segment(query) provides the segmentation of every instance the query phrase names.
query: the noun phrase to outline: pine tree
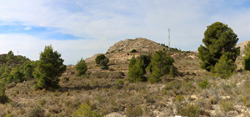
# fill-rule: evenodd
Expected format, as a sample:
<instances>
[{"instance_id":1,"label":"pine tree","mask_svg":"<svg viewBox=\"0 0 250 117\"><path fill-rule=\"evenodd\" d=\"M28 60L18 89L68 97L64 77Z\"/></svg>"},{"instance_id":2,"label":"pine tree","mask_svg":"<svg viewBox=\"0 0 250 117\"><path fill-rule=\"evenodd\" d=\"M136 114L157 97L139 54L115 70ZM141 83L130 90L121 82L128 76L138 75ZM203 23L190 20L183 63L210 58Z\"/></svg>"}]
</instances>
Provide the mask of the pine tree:
<instances>
[{"instance_id":1,"label":"pine tree","mask_svg":"<svg viewBox=\"0 0 250 117\"><path fill-rule=\"evenodd\" d=\"M136 63L136 59L134 55L133 56L130 60L129 67L130 68L132 68L135 63Z\"/></svg>"},{"instance_id":2,"label":"pine tree","mask_svg":"<svg viewBox=\"0 0 250 117\"><path fill-rule=\"evenodd\" d=\"M245 55L243 58L243 62L242 63L244 67L245 70L250 70L250 42L248 42L248 44L244 46L243 54Z\"/></svg>"},{"instance_id":3,"label":"pine tree","mask_svg":"<svg viewBox=\"0 0 250 117\"><path fill-rule=\"evenodd\" d=\"M144 76L145 72L146 74L145 69L143 69L145 65L143 60L141 59L137 59L135 64L129 69L129 76L128 81L131 82L137 82L146 81L146 78Z\"/></svg>"},{"instance_id":4,"label":"pine tree","mask_svg":"<svg viewBox=\"0 0 250 117\"><path fill-rule=\"evenodd\" d=\"M218 64L217 62L213 70L213 71L215 75L223 78L227 78L231 76L232 76L233 73L236 68L236 66L233 62L233 60L227 58L227 56L223 55L222 55L218 62Z\"/></svg>"},{"instance_id":5,"label":"pine tree","mask_svg":"<svg viewBox=\"0 0 250 117\"><path fill-rule=\"evenodd\" d=\"M246 46L245 44L242 54L244 54L246 56L249 52L250 54L250 40L247 44Z\"/></svg>"},{"instance_id":6,"label":"pine tree","mask_svg":"<svg viewBox=\"0 0 250 117\"><path fill-rule=\"evenodd\" d=\"M49 89L54 89L59 88L59 78L66 69L66 67L63 63L64 60L61 57L61 53L60 55L57 51L53 51L53 49L51 45L49 46L45 46L44 53L43 51L40 55L40 59L37 63L37 68L36 66L33 76L37 79L37 83L35 86L36 89L44 89L42 88Z\"/></svg>"},{"instance_id":7,"label":"pine tree","mask_svg":"<svg viewBox=\"0 0 250 117\"><path fill-rule=\"evenodd\" d=\"M243 58L243 65L245 70L250 70L250 53L246 53L246 54Z\"/></svg>"},{"instance_id":8,"label":"pine tree","mask_svg":"<svg viewBox=\"0 0 250 117\"><path fill-rule=\"evenodd\" d=\"M96 64L99 65L100 65L102 70L107 69L108 69L108 65L109 59L103 54L99 55L98 55L95 60Z\"/></svg>"},{"instance_id":9,"label":"pine tree","mask_svg":"<svg viewBox=\"0 0 250 117\"><path fill-rule=\"evenodd\" d=\"M34 68L31 64L26 64L24 67L24 74L25 78L29 79L27 78L33 78L33 74Z\"/></svg>"},{"instance_id":10,"label":"pine tree","mask_svg":"<svg viewBox=\"0 0 250 117\"><path fill-rule=\"evenodd\" d=\"M77 76L79 76L84 75L87 70L87 66L84 60L82 58L76 65L75 67L77 71Z\"/></svg>"},{"instance_id":11,"label":"pine tree","mask_svg":"<svg viewBox=\"0 0 250 117\"><path fill-rule=\"evenodd\" d=\"M240 53L240 49L235 47L236 44L239 39L238 39L236 34L235 34L231 28L224 24L220 22L216 22L209 26L208 26L206 31L205 31L203 40L204 46L202 44L198 49L199 53L199 57L201 60L201 68L207 70L207 71L211 71L215 65L219 60L222 55L224 55L228 57L226 58L233 60L231 61L235 62L236 58L239 54Z\"/></svg>"},{"instance_id":12,"label":"pine tree","mask_svg":"<svg viewBox=\"0 0 250 117\"><path fill-rule=\"evenodd\" d=\"M8 98L5 93L6 87L5 89L6 83L5 79L0 79L0 103L4 103L8 102Z\"/></svg>"},{"instance_id":13,"label":"pine tree","mask_svg":"<svg viewBox=\"0 0 250 117\"><path fill-rule=\"evenodd\" d=\"M173 63L174 63L174 59L170 56L163 52L164 51L159 50L154 53L154 55L151 60L152 73L149 79L149 82L156 82L160 81L160 77L166 74L169 74L170 73L170 69L174 66Z\"/></svg>"}]
</instances>

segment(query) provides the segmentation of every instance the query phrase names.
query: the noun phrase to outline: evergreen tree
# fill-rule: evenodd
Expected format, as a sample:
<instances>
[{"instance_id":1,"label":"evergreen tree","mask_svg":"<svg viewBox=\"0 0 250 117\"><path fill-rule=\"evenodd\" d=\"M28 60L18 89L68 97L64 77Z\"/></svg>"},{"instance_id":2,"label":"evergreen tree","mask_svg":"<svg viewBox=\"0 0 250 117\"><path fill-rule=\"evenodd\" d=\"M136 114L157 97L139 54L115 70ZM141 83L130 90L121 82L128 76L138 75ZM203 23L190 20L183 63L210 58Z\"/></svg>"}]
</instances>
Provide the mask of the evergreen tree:
<instances>
[{"instance_id":1,"label":"evergreen tree","mask_svg":"<svg viewBox=\"0 0 250 117\"><path fill-rule=\"evenodd\" d=\"M51 45L49 46L45 46L44 52L41 52L40 56L40 60L38 61L37 62L37 68L36 66L33 76L37 79L37 83L35 86L36 89L44 89L42 88L48 89L52 89L59 88L59 78L66 69L66 67L63 63L64 61L61 57L61 53L60 55L57 51L53 51L53 49Z\"/></svg>"},{"instance_id":2,"label":"evergreen tree","mask_svg":"<svg viewBox=\"0 0 250 117\"><path fill-rule=\"evenodd\" d=\"M211 71L215 65L219 60L222 55L224 55L229 59L231 59L234 63L236 59L240 52L240 50L239 48L235 48L235 46L238 40L237 36L233 31L233 30L226 25L220 22L216 22L209 26L208 26L206 31L205 31L203 40L202 40L205 46L201 45L200 46L198 49L199 53L199 57L201 60L201 68L207 70L207 71Z\"/></svg>"},{"instance_id":3,"label":"evergreen tree","mask_svg":"<svg viewBox=\"0 0 250 117\"><path fill-rule=\"evenodd\" d=\"M250 40L247 44L246 46L245 44L242 54L244 54L246 56L249 52L250 54Z\"/></svg>"},{"instance_id":4,"label":"evergreen tree","mask_svg":"<svg viewBox=\"0 0 250 117\"><path fill-rule=\"evenodd\" d=\"M108 69L108 65L109 59L103 54L99 55L98 55L95 60L96 64L101 66L102 69L105 70L103 69Z\"/></svg>"},{"instance_id":5,"label":"evergreen tree","mask_svg":"<svg viewBox=\"0 0 250 117\"><path fill-rule=\"evenodd\" d=\"M229 59L228 59L226 55L222 55L218 62L217 64L216 62L216 64L213 71L215 74L215 75L223 78L227 78L231 76L236 68L236 66L233 62L233 60Z\"/></svg>"},{"instance_id":6,"label":"evergreen tree","mask_svg":"<svg viewBox=\"0 0 250 117\"><path fill-rule=\"evenodd\" d=\"M4 79L0 79L0 103L6 103L8 100L8 98L5 93L6 87L5 89L6 83Z\"/></svg>"},{"instance_id":7,"label":"evergreen tree","mask_svg":"<svg viewBox=\"0 0 250 117\"><path fill-rule=\"evenodd\" d=\"M14 82L16 83L18 82L22 82L26 79L24 79L24 74L20 72L18 67L17 67L13 69L12 70L10 74L7 79L8 84L9 83Z\"/></svg>"},{"instance_id":8,"label":"evergreen tree","mask_svg":"<svg viewBox=\"0 0 250 117\"><path fill-rule=\"evenodd\" d=\"M169 74L170 73L170 69L175 66L172 64L174 63L174 59L170 56L163 52L164 51L159 50L154 53L154 55L151 60L152 73L149 79L150 82L156 82L160 81L160 77L166 74Z\"/></svg>"},{"instance_id":9,"label":"evergreen tree","mask_svg":"<svg viewBox=\"0 0 250 117\"><path fill-rule=\"evenodd\" d=\"M136 59L134 55L133 56L130 60L129 67L129 68L133 68L131 67L136 63Z\"/></svg>"},{"instance_id":10,"label":"evergreen tree","mask_svg":"<svg viewBox=\"0 0 250 117\"><path fill-rule=\"evenodd\" d=\"M32 65L30 64L26 64L24 68L24 76L27 78L33 78L33 73L34 69Z\"/></svg>"},{"instance_id":11,"label":"evergreen tree","mask_svg":"<svg viewBox=\"0 0 250 117\"><path fill-rule=\"evenodd\" d=\"M79 76L84 75L87 70L87 66L84 60L82 58L76 65L75 67L77 71L77 75Z\"/></svg>"},{"instance_id":12,"label":"evergreen tree","mask_svg":"<svg viewBox=\"0 0 250 117\"><path fill-rule=\"evenodd\" d=\"M243 54L245 55L243 58L243 62L242 63L244 67L245 70L250 70L250 42L248 42L248 44L244 46Z\"/></svg>"},{"instance_id":13,"label":"evergreen tree","mask_svg":"<svg viewBox=\"0 0 250 117\"><path fill-rule=\"evenodd\" d=\"M131 82L145 81L146 79L144 76L145 72L146 74L145 69L143 69L145 65L143 60L141 59L137 59L135 64L129 69L129 76L128 81Z\"/></svg>"},{"instance_id":14,"label":"evergreen tree","mask_svg":"<svg viewBox=\"0 0 250 117\"><path fill-rule=\"evenodd\" d=\"M101 54L97 56L95 60L96 64L99 65L100 65L101 61L107 57L103 54Z\"/></svg>"},{"instance_id":15,"label":"evergreen tree","mask_svg":"<svg viewBox=\"0 0 250 117\"><path fill-rule=\"evenodd\" d=\"M250 70L250 53L246 53L246 54L243 58L243 65L245 70Z\"/></svg>"}]
</instances>

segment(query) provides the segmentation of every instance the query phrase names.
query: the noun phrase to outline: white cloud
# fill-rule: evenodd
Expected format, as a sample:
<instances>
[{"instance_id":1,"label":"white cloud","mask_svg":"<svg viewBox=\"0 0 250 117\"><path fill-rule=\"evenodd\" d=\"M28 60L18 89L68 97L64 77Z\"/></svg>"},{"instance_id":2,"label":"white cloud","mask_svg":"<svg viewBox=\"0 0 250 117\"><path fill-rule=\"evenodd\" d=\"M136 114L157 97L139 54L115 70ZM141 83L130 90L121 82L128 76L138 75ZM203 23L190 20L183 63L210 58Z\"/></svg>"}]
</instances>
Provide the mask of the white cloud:
<instances>
[{"instance_id":1,"label":"white cloud","mask_svg":"<svg viewBox=\"0 0 250 117\"><path fill-rule=\"evenodd\" d=\"M24 30L31 30L33 28L29 27L25 27Z\"/></svg>"},{"instance_id":2,"label":"white cloud","mask_svg":"<svg viewBox=\"0 0 250 117\"><path fill-rule=\"evenodd\" d=\"M61 32L84 38L79 40L70 40L64 41L40 39L40 37L34 37L27 34L23 35L11 34L2 34L1 41L6 40L7 46L2 47L7 51L14 47L17 49L22 49L25 55L37 58L33 53L37 54L43 49L46 44L51 44L62 53L68 63L75 63L77 58L81 57L85 58L97 53L104 52L114 43L127 38L145 37L161 43L167 43L168 34L166 33L169 27L171 30L171 43L172 47L180 48L183 50L197 50L198 46L202 43L203 34L207 26L216 21L221 21L229 25L238 34L240 41L250 39L250 33L247 32L250 30L250 26L248 22L250 18L248 15L250 11L249 7L235 8L233 7L239 7L247 0L232 1L234 0L187 0L121 0L117 1L103 0L97 0L93 1L87 0L75 0L71 1L63 0L8 0L0 0L0 17L1 25L6 24L12 24L28 26L25 28L28 29L34 26L39 27L54 28ZM25 46L30 47L25 50Z\"/></svg>"},{"instance_id":3,"label":"white cloud","mask_svg":"<svg viewBox=\"0 0 250 117\"><path fill-rule=\"evenodd\" d=\"M2 44L0 49L0 53L9 53L7 52L11 50L16 54L18 53L17 52L21 55L25 56L33 60L38 60L40 54L43 50L46 45L52 45L54 49L55 50L62 54L62 58L65 59L65 64L74 64L79 60L82 58L86 58L91 56L95 52L105 53L106 51L106 47L111 44L110 42L99 40L87 40L83 39L75 40L45 40L34 37L28 35L18 34L0 34L0 41Z\"/></svg>"}]
</instances>

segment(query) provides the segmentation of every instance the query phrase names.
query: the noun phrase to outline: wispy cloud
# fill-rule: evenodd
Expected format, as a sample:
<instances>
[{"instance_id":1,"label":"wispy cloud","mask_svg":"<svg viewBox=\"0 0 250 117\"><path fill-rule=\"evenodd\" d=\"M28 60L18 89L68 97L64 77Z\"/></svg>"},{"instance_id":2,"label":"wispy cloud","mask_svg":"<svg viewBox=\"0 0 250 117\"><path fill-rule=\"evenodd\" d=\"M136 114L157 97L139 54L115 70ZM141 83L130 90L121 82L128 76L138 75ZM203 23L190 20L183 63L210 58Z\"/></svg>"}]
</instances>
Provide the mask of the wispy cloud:
<instances>
[{"instance_id":1,"label":"wispy cloud","mask_svg":"<svg viewBox=\"0 0 250 117\"><path fill-rule=\"evenodd\" d=\"M185 50L197 50L198 46L202 43L203 34L207 26L214 22L219 21L226 23L237 33L241 41L250 39L250 35L248 32L250 29L248 22L250 19L249 15L250 11L250 3L246 0L201 0L152 0L121 0L117 1L105 0L74 0L70 1L66 0L38 0L34 1L30 0L0 0L0 42L6 45L0 49L0 53L10 50L17 50L21 53L36 60L46 44L52 44L65 58L65 63L74 63L82 57L85 58L97 53L104 52L113 44L118 41L128 38L145 37L161 43L167 43L167 29L171 29L171 46Z\"/></svg>"}]
</instances>

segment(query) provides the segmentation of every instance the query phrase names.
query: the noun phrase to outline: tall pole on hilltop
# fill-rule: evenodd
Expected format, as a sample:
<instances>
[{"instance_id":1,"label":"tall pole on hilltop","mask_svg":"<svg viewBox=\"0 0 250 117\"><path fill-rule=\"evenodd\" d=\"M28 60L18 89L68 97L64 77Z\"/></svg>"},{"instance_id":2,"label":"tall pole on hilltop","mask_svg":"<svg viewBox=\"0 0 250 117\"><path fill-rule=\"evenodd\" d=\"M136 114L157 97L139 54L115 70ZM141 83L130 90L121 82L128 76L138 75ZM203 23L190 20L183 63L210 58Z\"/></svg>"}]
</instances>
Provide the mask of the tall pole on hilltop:
<instances>
[{"instance_id":1,"label":"tall pole on hilltop","mask_svg":"<svg viewBox=\"0 0 250 117\"><path fill-rule=\"evenodd\" d=\"M168 49L170 52L170 27L168 30L168 40L169 38L168 43L169 41L168 45Z\"/></svg>"}]
</instances>

